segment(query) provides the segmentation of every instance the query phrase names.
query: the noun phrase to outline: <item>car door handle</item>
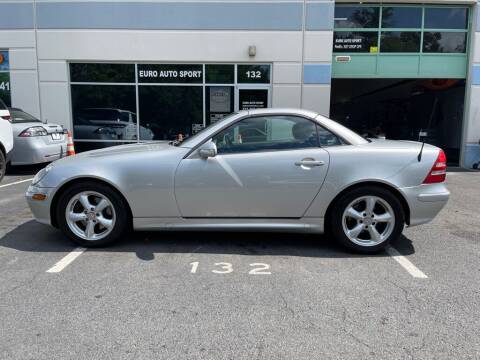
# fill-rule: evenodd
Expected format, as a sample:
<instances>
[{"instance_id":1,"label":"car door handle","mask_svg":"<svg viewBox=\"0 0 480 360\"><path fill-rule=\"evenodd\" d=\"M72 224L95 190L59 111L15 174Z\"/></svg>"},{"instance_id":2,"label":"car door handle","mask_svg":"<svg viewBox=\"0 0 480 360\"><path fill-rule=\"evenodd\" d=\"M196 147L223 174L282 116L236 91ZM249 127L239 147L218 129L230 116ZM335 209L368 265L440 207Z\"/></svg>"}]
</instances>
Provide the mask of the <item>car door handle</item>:
<instances>
[{"instance_id":1,"label":"car door handle","mask_svg":"<svg viewBox=\"0 0 480 360\"><path fill-rule=\"evenodd\" d=\"M303 160L295 162L295 165L298 166L310 167L321 166L325 164L325 162L323 161L317 161L313 159L303 159Z\"/></svg>"}]
</instances>

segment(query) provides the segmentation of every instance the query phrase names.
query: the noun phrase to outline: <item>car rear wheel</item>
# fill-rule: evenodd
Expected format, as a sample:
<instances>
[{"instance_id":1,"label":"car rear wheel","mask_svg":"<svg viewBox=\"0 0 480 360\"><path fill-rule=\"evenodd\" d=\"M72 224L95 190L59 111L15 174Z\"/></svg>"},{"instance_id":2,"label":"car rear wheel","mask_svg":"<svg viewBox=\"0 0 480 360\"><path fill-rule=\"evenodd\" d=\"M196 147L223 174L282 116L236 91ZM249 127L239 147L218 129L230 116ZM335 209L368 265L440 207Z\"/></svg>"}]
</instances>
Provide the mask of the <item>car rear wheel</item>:
<instances>
[{"instance_id":1,"label":"car rear wheel","mask_svg":"<svg viewBox=\"0 0 480 360\"><path fill-rule=\"evenodd\" d=\"M87 247L95 247L104 246L118 240L120 236L129 230L129 217L124 199L114 190L108 186L103 184L92 182L87 182L82 184L76 184L67 189L60 197L56 211L57 218L60 229L70 238L78 244Z\"/></svg>"},{"instance_id":2,"label":"car rear wheel","mask_svg":"<svg viewBox=\"0 0 480 360\"><path fill-rule=\"evenodd\" d=\"M6 159L6 158L2 150L0 150L0 182L2 181L5 175L7 166Z\"/></svg>"},{"instance_id":3,"label":"car rear wheel","mask_svg":"<svg viewBox=\"0 0 480 360\"><path fill-rule=\"evenodd\" d=\"M334 205L332 209L331 220L332 232L336 239L344 246L351 250L362 253L375 253L380 251L386 247L391 241L399 237L403 230L405 219L402 206L398 198L388 190L380 187L371 186L367 186L352 190L343 195Z\"/></svg>"}]
</instances>

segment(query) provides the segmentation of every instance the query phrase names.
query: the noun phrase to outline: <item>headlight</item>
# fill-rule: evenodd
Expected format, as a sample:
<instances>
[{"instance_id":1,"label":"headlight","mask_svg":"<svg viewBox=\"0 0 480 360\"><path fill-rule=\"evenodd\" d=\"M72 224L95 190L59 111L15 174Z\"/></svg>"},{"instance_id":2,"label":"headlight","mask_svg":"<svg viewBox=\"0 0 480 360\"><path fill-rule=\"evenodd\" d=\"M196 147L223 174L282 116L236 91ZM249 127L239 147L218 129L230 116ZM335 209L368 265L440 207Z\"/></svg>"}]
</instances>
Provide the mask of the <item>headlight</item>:
<instances>
[{"instance_id":1,"label":"headlight","mask_svg":"<svg viewBox=\"0 0 480 360\"><path fill-rule=\"evenodd\" d=\"M46 176L53 166L50 163L49 165L38 172L35 176L32 181L32 185L36 185L38 183Z\"/></svg>"},{"instance_id":2,"label":"headlight","mask_svg":"<svg viewBox=\"0 0 480 360\"><path fill-rule=\"evenodd\" d=\"M47 131L41 126L35 126L26 129L19 134L18 136L21 137L28 137L43 136L48 135Z\"/></svg>"}]
</instances>

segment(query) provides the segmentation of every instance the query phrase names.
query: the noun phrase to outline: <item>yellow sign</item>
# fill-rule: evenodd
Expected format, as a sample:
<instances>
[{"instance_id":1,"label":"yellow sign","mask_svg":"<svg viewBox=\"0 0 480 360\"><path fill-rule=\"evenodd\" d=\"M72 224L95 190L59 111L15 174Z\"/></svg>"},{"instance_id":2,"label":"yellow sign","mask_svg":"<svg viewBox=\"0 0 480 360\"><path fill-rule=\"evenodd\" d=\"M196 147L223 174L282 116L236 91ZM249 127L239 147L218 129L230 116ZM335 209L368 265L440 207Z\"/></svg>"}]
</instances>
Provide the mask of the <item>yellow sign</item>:
<instances>
[{"instance_id":1,"label":"yellow sign","mask_svg":"<svg viewBox=\"0 0 480 360\"><path fill-rule=\"evenodd\" d=\"M371 46L370 49L370 53L377 53L378 51L378 47L376 46Z\"/></svg>"}]
</instances>

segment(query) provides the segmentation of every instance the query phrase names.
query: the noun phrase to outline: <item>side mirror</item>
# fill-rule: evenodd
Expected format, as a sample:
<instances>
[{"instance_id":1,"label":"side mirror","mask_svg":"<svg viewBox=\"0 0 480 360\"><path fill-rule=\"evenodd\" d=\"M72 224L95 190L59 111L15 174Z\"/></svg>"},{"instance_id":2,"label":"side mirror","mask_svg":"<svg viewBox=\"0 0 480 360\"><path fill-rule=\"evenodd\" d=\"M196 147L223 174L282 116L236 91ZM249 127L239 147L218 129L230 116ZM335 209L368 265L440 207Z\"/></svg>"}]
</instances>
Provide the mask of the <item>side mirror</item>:
<instances>
[{"instance_id":1,"label":"side mirror","mask_svg":"<svg viewBox=\"0 0 480 360\"><path fill-rule=\"evenodd\" d=\"M200 157L204 159L206 159L210 157L215 157L217 154L217 147L215 143L211 140L209 140L200 147L198 152Z\"/></svg>"}]
</instances>

